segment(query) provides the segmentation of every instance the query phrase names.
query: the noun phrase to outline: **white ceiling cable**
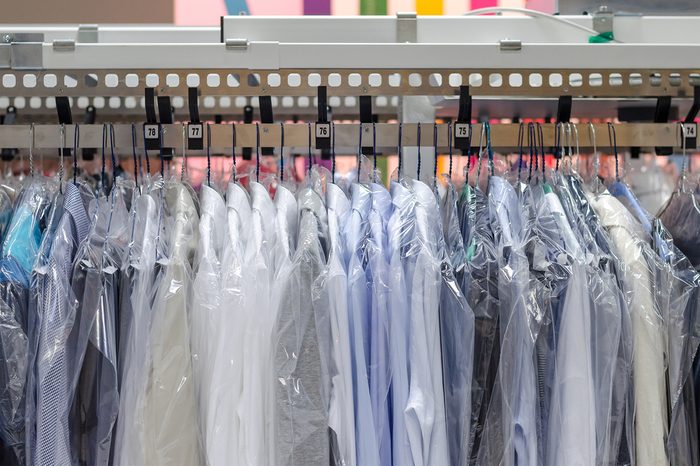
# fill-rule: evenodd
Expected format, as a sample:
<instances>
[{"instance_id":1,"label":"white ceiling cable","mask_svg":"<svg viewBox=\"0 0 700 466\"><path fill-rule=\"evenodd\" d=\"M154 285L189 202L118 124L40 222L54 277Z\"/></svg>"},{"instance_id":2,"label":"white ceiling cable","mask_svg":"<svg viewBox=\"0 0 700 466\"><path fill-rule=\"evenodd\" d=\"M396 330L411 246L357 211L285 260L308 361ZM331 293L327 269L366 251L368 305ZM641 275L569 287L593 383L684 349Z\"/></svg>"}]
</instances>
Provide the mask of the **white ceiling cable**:
<instances>
[{"instance_id":1,"label":"white ceiling cable","mask_svg":"<svg viewBox=\"0 0 700 466\"><path fill-rule=\"evenodd\" d=\"M543 18L559 22L580 30L595 36L599 35L599 32L595 30L566 19L560 16L550 14L534 10L514 7L488 7L478 9L465 13L465 16L475 16L494 13L518 13L536 18ZM612 39L613 42L622 43L620 40Z\"/></svg>"}]
</instances>

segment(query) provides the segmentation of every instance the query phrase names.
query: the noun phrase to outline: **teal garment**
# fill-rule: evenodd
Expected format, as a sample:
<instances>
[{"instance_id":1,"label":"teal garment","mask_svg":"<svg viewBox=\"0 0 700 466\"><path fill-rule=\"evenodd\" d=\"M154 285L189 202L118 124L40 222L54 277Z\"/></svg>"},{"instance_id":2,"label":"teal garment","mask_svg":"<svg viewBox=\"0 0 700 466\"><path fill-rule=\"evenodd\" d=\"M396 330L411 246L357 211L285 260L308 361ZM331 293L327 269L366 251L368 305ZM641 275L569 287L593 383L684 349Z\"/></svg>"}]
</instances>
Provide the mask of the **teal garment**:
<instances>
[{"instance_id":1,"label":"teal garment","mask_svg":"<svg viewBox=\"0 0 700 466\"><path fill-rule=\"evenodd\" d=\"M21 204L18 208L13 217L3 247L3 257L13 257L28 276L31 273L32 267L38 251L42 237L41 226L31 206L26 204Z\"/></svg>"}]
</instances>

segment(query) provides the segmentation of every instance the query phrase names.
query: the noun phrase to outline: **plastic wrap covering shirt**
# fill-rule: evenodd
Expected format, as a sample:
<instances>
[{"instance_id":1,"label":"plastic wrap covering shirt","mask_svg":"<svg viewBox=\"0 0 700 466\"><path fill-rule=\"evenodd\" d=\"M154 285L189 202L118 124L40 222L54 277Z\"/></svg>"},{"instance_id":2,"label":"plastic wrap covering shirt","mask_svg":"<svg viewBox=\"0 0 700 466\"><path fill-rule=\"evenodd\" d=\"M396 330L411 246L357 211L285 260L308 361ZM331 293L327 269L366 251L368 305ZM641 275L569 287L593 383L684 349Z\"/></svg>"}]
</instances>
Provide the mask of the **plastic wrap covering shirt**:
<instances>
[{"instance_id":1,"label":"plastic wrap covering shirt","mask_svg":"<svg viewBox=\"0 0 700 466\"><path fill-rule=\"evenodd\" d=\"M351 187L351 208L346 225L344 239L347 258L348 288L348 310L350 326L352 365L353 369L352 376L355 416L355 433L358 465L379 466L379 442L375 434L373 417L370 398L367 368L369 355L368 341L369 325L368 321L370 304L369 283L365 268L366 262L366 239L369 233L368 226L368 217L371 204L371 194L367 187L355 182Z\"/></svg>"},{"instance_id":2,"label":"plastic wrap covering shirt","mask_svg":"<svg viewBox=\"0 0 700 466\"><path fill-rule=\"evenodd\" d=\"M416 196L415 217L415 240L414 249L408 259L408 268L412 269L406 276L412 276L412 280L407 281L408 299L410 310L408 352L409 391L407 404L404 411L406 418L406 427L414 466L437 466L449 463L449 451L447 438L440 333L439 310L442 277L438 246L442 233L438 228L441 224L437 200L432 190L425 184L416 180L411 184Z\"/></svg>"},{"instance_id":3,"label":"plastic wrap covering shirt","mask_svg":"<svg viewBox=\"0 0 700 466\"><path fill-rule=\"evenodd\" d=\"M536 409L537 401L534 355L534 342L537 336L531 326L528 282L529 278L528 262L523 249L523 223L520 213L520 207L515 190L506 180L500 177L492 176L489 181L489 206L492 226L500 266L499 277L501 351L497 378L482 438L477 464L497 464L506 466L538 464L537 413Z\"/></svg>"},{"instance_id":4,"label":"plastic wrap covering shirt","mask_svg":"<svg viewBox=\"0 0 700 466\"><path fill-rule=\"evenodd\" d=\"M392 182L391 187L393 210L387 226L390 252L390 270L389 283L391 291L389 303L390 333L390 362L392 370L391 396L392 428L392 452L394 465L412 465L411 451L406 426L405 408L408 402L409 387L408 376L408 350L410 314L404 265L412 247L415 227L415 197L410 189L399 182Z\"/></svg>"},{"instance_id":5,"label":"plastic wrap covering shirt","mask_svg":"<svg viewBox=\"0 0 700 466\"><path fill-rule=\"evenodd\" d=\"M73 184L66 184L62 216L56 231L49 258L38 286L38 296L37 311L40 315L39 343L36 364L36 439L32 465L69 465L78 463L77 451L72 448L69 422L74 379L79 368L75 366L75 337L76 302L71 290L70 278L72 274L72 265L79 246L86 238L90 228L85 199L79 187Z\"/></svg>"},{"instance_id":6,"label":"plastic wrap covering shirt","mask_svg":"<svg viewBox=\"0 0 700 466\"><path fill-rule=\"evenodd\" d=\"M225 322L222 296L223 286L222 263L228 259L225 255L224 248L228 244L226 230L226 207L221 196L209 186L202 185L200 195L201 214L199 224L199 239L195 265L192 307L190 311L193 376L198 402L199 422L207 464L214 466L231 462L233 458L227 448L231 443L230 431L216 419L220 410L224 405L218 398L223 391L221 378L226 376L232 370L225 365L225 359L219 353L218 348L227 338L226 334L228 330Z\"/></svg>"},{"instance_id":7,"label":"plastic wrap covering shirt","mask_svg":"<svg viewBox=\"0 0 700 466\"><path fill-rule=\"evenodd\" d=\"M369 310L369 344L365 346L369 349L368 357L369 363L367 369L371 404L375 430L379 444L380 464L391 464L391 435L389 419L389 388L391 381L391 367L389 363L389 267L387 232L386 225L391 213L391 196L385 187L373 182L370 186L372 205L368 216L369 232L367 244L367 270L370 278L371 306Z\"/></svg>"},{"instance_id":8,"label":"plastic wrap covering shirt","mask_svg":"<svg viewBox=\"0 0 700 466\"><path fill-rule=\"evenodd\" d=\"M345 268L341 233L351 206L344 192L336 184L328 184L326 194L328 216L330 248L327 267L315 285L314 299L317 307L326 305L329 309L330 331L332 340L332 354L329 374L331 382L329 408L329 427L331 431L331 464L337 466L356 466L355 424L352 385L352 368L350 344L350 334L347 295L347 274Z\"/></svg>"},{"instance_id":9,"label":"plastic wrap covering shirt","mask_svg":"<svg viewBox=\"0 0 700 466\"><path fill-rule=\"evenodd\" d=\"M25 395L29 367L29 327L30 323L29 306L30 275L42 238L42 220L47 214L52 196L44 181L30 183L22 192L4 240L2 258L0 262L0 374L0 434L3 444L8 449L5 461L12 465L25 465Z\"/></svg>"},{"instance_id":10,"label":"plastic wrap covering shirt","mask_svg":"<svg viewBox=\"0 0 700 466\"><path fill-rule=\"evenodd\" d=\"M79 447L81 462L88 465L106 465L110 463L112 432L118 411L119 401L117 375L117 336L116 332L117 306L116 284L121 266L122 250L125 240L127 213L120 190L115 187L109 197L102 197L90 203L94 221L87 241L83 242L75 258L71 284L74 295L79 303L77 317L79 332L77 343L78 360L82 362L75 396L72 416L80 421L72 439Z\"/></svg>"},{"instance_id":11,"label":"plastic wrap covering shirt","mask_svg":"<svg viewBox=\"0 0 700 466\"><path fill-rule=\"evenodd\" d=\"M489 212L488 198L481 190L466 187L459 201L460 227L465 244L467 261L464 271L455 270L464 294L475 315L474 350L474 361L472 383L472 402L470 436L469 438L470 464L476 464L482 434L490 403L492 391L498 370L498 362L500 357L499 328L498 273L499 268Z\"/></svg>"},{"instance_id":12,"label":"plastic wrap covering shirt","mask_svg":"<svg viewBox=\"0 0 700 466\"><path fill-rule=\"evenodd\" d=\"M196 419L197 409L192 373L188 314L191 300L191 263L198 234L198 212L190 193L184 185L178 183L166 184L164 194L165 202L163 215L167 225L165 231L169 233L169 248L164 273L156 294L152 309L152 324L149 339L151 350L151 359L144 405L145 412L144 427L145 464L152 465L166 464L171 465L194 466L201 464L202 457Z\"/></svg>"},{"instance_id":13,"label":"plastic wrap covering shirt","mask_svg":"<svg viewBox=\"0 0 700 466\"><path fill-rule=\"evenodd\" d=\"M323 363L327 356L320 334L319 321L327 321L328 308L315 308L310 292L314 282L320 275L325 265L325 254L322 246L328 240L323 236L323 222L327 222L325 208L320 197L310 189L304 189L299 194L298 200L300 213L298 244L290 269L280 282L284 291L275 326L275 363L276 391L275 395L276 443L276 464L280 466L327 466L330 460L328 436L327 393L323 379Z\"/></svg>"},{"instance_id":14,"label":"plastic wrap covering shirt","mask_svg":"<svg viewBox=\"0 0 700 466\"><path fill-rule=\"evenodd\" d=\"M138 196L132 203L132 240L127 251L123 271L121 311L121 327L125 329L120 340L120 354L119 365L122 375L120 402L115 439L114 465L119 466L127 466L145 464L144 454L146 450L144 430L145 425L144 406L151 359L149 338L151 325L151 306L157 289L156 252L156 245L159 234L158 201L152 194L145 193Z\"/></svg>"},{"instance_id":15,"label":"plastic wrap covering shirt","mask_svg":"<svg viewBox=\"0 0 700 466\"><path fill-rule=\"evenodd\" d=\"M633 375L635 404L637 408L635 415L636 461L639 466L669 464L665 449L665 440L668 428L667 401L665 386L664 360L665 348L662 327L663 323L654 306L653 287L651 273L645 257L644 245L639 236L644 234L624 206L608 193L597 196L591 196L590 200L603 225L608 231L618 255L623 264L623 279L632 317L634 348Z\"/></svg>"},{"instance_id":16,"label":"plastic wrap covering shirt","mask_svg":"<svg viewBox=\"0 0 700 466\"><path fill-rule=\"evenodd\" d=\"M579 180L575 176L559 177L557 188L562 206L573 228L578 234L588 261L587 274L591 314L592 372L595 396L596 450L596 464L612 464L618 456L624 416L626 384L628 374L623 366L617 375L617 371L622 325L622 315L625 309L622 305L622 298L612 267L613 258L599 247L592 232L597 226L597 218L593 217L587 220L583 212L577 207L580 191L573 188L578 187Z\"/></svg>"},{"instance_id":17,"label":"plastic wrap covering shirt","mask_svg":"<svg viewBox=\"0 0 700 466\"><path fill-rule=\"evenodd\" d=\"M466 268L466 257L457 217L456 193L449 183L445 202L442 206L443 224L443 236L438 237L438 256L441 262L440 322L447 429L451 464L464 466L468 465L471 424L472 397L472 378L475 324L473 312L467 303L455 274L453 266L464 273Z\"/></svg>"}]
</instances>

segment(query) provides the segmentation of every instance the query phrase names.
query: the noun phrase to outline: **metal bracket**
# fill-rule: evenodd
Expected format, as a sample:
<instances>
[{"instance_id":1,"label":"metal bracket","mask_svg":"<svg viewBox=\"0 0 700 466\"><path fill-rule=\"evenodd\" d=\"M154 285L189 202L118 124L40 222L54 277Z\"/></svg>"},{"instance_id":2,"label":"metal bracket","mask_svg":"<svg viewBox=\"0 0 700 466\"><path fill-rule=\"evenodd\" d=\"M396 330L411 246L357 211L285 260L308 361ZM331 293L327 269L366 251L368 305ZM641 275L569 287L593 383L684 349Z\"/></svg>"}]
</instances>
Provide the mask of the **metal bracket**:
<instances>
[{"instance_id":1,"label":"metal bracket","mask_svg":"<svg viewBox=\"0 0 700 466\"><path fill-rule=\"evenodd\" d=\"M75 51L75 47L76 43L75 40L69 39L55 39L52 44L53 50L60 52L70 52Z\"/></svg>"},{"instance_id":2,"label":"metal bracket","mask_svg":"<svg viewBox=\"0 0 700 466\"><path fill-rule=\"evenodd\" d=\"M399 43L410 43L417 42L417 14L414 12L399 12L395 15L397 19L396 40Z\"/></svg>"},{"instance_id":3,"label":"metal bracket","mask_svg":"<svg viewBox=\"0 0 700 466\"><path fill-rule=\"evenodd\" d=\"M248 40L244 38L240 38L236 39L225 39L225 45L227 50L244 50L248 48Z\"/></svg>"},{"instance_id":4,"label":"metal bracket","mask_svg":"<svg viewBox=\"0 0 700 466\"><path fill-rule=\"evenodd\" d=\"M95 24L91 24L87 25L79 25L77 37L77 43L99 43L98 31L99 33L99 26Z\"/></svg>"},{"instance_id":5,"label":"metal bracket","mask_svg":"<svg viewBox=\"0 0 700 466\"><path fill-rule=\"evenodd\" d=\"M515 39L501 39L499 45L500 51L518 51L522 50L522 41Z\"/></svg>"},{"instance_id":6,"label":"metal bracket","mask_svg":"<svg viewBox=\"0 0 700 466\"><path fill-rule=\"evenodd\" d=\"M9 68L21 70L43 69L43 61L42 48L44 37L44 33L0 33L0 68Z\"/></svg>"},{"instance_id":7,"label":"metal bracket","mask_svg":"<svg viewBox=\"0 0 700 466\"><path fill-rule=\"evenodd\" d=\"M599 7L598 11L593 14L593 29L600 34L613 32L614 13L607 5L603 5Z\"/></svg>"}]
</instances>

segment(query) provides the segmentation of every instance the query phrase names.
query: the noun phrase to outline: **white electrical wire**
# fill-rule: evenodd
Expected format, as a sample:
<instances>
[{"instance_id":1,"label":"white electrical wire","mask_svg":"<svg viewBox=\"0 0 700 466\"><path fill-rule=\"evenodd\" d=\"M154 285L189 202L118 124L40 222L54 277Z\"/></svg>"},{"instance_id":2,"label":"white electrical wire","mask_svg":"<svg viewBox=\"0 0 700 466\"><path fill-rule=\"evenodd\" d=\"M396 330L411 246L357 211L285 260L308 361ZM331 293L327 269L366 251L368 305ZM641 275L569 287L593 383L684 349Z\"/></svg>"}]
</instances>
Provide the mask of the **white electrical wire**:
<instances>
[{"instance_id":1,"label":"white electrical wire","mask_svg":"<svg viewBox=\"0 0 700 466\"><path fill-rule=\"evenodd\" d=\"M599 35L599 32L595 30L558 16L530 9L513 7L488 7L478 9L465 13L465 16L476 16L485 14L510 12L515 13L519 13L536 18L543 18L548 19L562 23L578 29L587 33L595 36ZM613 42L622 43L620 40L612 39Z\"/></svg>"}]
</instances>

